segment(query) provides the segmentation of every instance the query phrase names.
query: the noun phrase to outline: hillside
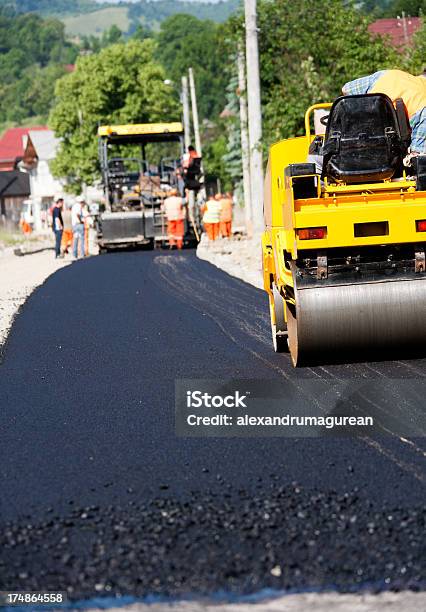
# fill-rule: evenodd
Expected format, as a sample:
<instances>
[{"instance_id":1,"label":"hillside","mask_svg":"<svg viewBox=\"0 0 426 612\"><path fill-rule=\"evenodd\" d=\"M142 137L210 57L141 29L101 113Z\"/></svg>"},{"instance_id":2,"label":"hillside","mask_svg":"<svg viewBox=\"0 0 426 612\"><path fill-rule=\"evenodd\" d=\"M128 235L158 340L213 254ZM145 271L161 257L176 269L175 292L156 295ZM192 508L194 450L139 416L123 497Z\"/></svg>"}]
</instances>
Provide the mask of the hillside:
<instances>
[{"instance_id":1,"label":"hillside","mask_svg":"<svg viewBox=\"0 0 426 612\"><path fill-rule=\"evenodd\" d=\"M129 16L132 21L142 21L146 25L152 27L172 15L181 13L190 14L200 19L208 19L219 22L225 21L230 15L236 11L241 4L241 0L223 0L215 3L209 2L190 2L182 0L155 0L155 2L147 0L143 0L129 5Z\"/></svg>"},{"instance_id":2,"label":"hillside","mask_svg":"<svg viewBox=\"0 0 426 612\"><path fill-rule=\"evenodd\" d=\"M114 7L104 8L99 10L74 16L63 17L62 20L65 25L67 34L74 36L88 36L92 35L99 36L113 25L115 25L125 32L129 30L131 22L128 16L128 8L118 6Z\"/></svg>"},{"instance_id":3,"label":"hillside","mask_svg":"<svg viewBox=\"0 0 426 612\"><path fill-rule=\"evenodd\" d=\"M216 3L201 3L178 0L142 0L136 3L121 3L115 6L103 5L91 12L86 12L75 16L61 17L65 24L67 33L73 36L101 35L104 31L109 29L112 25L116 25L124 32L133 32L140 23L153 30L157 30L161 22L172 15L182 13L190 14L200 19L208 19L218 22L225 21L231 14L237 10L240 4L240 0L226 0Z\"/></svg>"},{"instance_id":4,"label":"hillside","mask_svg":"<svg viewBox=\"0 0 426 612\"><path fill-rule=\"evenodd\" d=\"M45 16L52 16L75 15L96 10L100 5L94 0L0 0L0 7L10 7L18 13L26 13L33 12Z\"/></svg>"},{"instance_id":5,"label":"hillside","mask_svg":"<svg viewBox=\"0 0 426 612\"><path fill-rule=\"evenodd\" d=\"M208 19L218 22L223 22L239 8L241 0L222 0L218 2L196 2L184 0L142 0L138 2L100 3L93 0L0 0L0 7L10 7L18 13L36 12L44 16L54 16L59 18L65 23L67 35L76 36L100 35L114 25L118 26L122 31L132 33L140 23L151 29L158 29L160 23L168 17L175 14L182 13L190 14L200 19Z\"/></svg>"}]
</instances>

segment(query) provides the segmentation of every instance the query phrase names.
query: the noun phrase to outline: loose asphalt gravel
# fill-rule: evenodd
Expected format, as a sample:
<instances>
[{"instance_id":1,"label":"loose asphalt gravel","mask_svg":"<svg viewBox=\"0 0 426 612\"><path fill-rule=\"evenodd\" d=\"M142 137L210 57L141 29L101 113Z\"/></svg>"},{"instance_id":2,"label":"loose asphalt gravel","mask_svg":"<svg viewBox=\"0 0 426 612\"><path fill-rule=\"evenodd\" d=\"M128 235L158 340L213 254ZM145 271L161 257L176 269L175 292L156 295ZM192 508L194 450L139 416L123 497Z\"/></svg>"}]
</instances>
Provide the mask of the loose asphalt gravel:
<instances>
[{"instance_id":1,"label":"loose asphalt gravel","mask_svg":"<svg viewBox=\"0 0 426 612\"><path fill-rule=\"evenodd\" d=\"M271 351L267 302L263 293L195 258L194 253L133 252L112 254L78 262L57 272L30 297L14 324L0 369L0 402L2 413L0 456L0 590L67 590L71 599L121 595L172 597L221 593L237 596L270 588L281 590L335 589L339 591L425 589L425 439L384 436L377 438L176 438L174 431L174 380L179 379L280 379L297 386L304 379L425 379L426 359L335 365L293 370L287 355L276 355ZM426 406L422 397L406 406L406 418L415 421Z\"/></svg>"}]
</instances>

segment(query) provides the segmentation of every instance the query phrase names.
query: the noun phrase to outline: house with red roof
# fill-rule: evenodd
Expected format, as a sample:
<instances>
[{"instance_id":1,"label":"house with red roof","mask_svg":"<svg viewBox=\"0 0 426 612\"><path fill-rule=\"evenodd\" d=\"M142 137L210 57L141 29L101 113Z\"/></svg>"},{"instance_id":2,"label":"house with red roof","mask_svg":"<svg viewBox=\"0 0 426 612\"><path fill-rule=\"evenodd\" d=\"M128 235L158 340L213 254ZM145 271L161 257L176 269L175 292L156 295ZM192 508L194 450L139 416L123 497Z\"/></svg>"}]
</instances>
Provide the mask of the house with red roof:
<instances>
[{"instance_id":1,"label":"house with red roof","mask_svg":"<svg viewBox=\"0 0 426 612\"><path fill-rule=\"evenodd\" d=\"M30 196L30 179L29 175L18 170L4 171L0 172L0 219L1 225L12 228L16 228L19 223L21 210L23 204Z\"/></svg>"},{"instance_id":2,"label":"house with red roof","mask_svg":"<svg viewBox=\"0 0 426 612\"><path fill-rule=\"evenodd\" d=\"M59 142L52 130L36 130L30 129L27 137L27 141L22 161L19 164L19 168L30 174L31 197L38 200L45 206L51 206L55 194L63 192L63 183L57 179L53 177L50 167L51 161L55 158Z\"/></svg>"},{"instance_id":3,"label":"house with red roof","mask_svg":"<svg viewBox=\"0 0 426 612\"><path fill-rule=\"evenodd\" d=\"M421 19L418 17L399 17L395 18L389 18L379 19L369 25L368 29L372 34L382 36L387 36L394 47L399 50L403 50L404 48L413 44L413 39L414 35L421 26Z\"/></svg>"},{"instance_id":4,"label":"house with red roof","mask_svg":"<svg viewBox=\"0 0 426 612\"><path fill-rule=\"evenodd\" d=\"M53 200L55 194L63 191L63 184L52 176L49 163L55 158L58 142L52 130L44 126L25 128L12 128L7 131L0 140L0 216L2 222L15 225L19 219L23 204L31 203L34 226L37 230L42 227L42 217L46 218L46 212Z\"/></svg>"},{"instance_id":5,"label":"house with red roof","mask_svg":"<svg viewBox=\"0 0 426 612\"><path fill-rule=\"evenodd\" d=\"M0 171L11 171L15 169L18 162L22 160L26 146L29 132L32 131L45 131L49 129L45 126L36 126L34 127L17 127L8 129L0 139Z\"/></svg>"}]
</instances>

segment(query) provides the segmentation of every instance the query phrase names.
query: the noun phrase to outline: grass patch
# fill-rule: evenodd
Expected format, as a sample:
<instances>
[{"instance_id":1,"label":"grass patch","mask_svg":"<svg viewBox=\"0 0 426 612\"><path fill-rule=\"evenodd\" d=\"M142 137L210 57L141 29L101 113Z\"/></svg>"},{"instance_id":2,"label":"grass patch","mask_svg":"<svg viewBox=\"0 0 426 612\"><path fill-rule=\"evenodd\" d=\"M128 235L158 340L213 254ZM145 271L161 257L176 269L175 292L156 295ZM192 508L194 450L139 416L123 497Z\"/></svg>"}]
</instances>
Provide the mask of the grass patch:
<instances>
[{"instance_id":1,"label":"grass patch","mask_svg":"<svg viewBox=\"0 0 426 612\"><path fill-rule=\"evenodd\" d=\"M37 233L32 233L26 236L18 231L12 231L4 230L0 229L0 249L15 246L32 244L37 245L37 243L45 243L54 235L50 232L41 234Z\"/></svg>"},{"instance_id":2,"label":"grass patch","mask_svg":"<svg viewBox=\"0 0 426 612\"><path fill-rule=\"evenodd\" d=\"M0 230L0 245L7 247L14 246L22 243L25 241L25 237L21 234L4 231Z\"/></svg>"},{"instance_id":3,"label":"grass patch","mask_svg":"<svg viewBox=\"0 0 426 612\"><path fill-rule=\"evenodd\" d=\"M95 11L91 13L82 14L74 17L67 17L63 19L66 29L67 34L74 36L102 35L103 32L109 29L112 25L116 25L119 29L126 33L131 23L128 17L128 9L125 7L112 7Z\"/></svg>"}]
</instances>

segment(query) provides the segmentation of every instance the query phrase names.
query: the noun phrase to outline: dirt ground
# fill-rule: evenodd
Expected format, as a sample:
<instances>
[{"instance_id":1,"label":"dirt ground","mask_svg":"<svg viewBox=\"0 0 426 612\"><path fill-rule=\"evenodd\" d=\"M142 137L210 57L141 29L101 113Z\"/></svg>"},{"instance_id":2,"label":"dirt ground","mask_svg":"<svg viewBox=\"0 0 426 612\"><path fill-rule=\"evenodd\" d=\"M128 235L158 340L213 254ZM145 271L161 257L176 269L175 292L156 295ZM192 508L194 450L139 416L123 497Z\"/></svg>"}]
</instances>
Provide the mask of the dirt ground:
<instances>
[{"instance_id":1,"label":"dirt ground","mask_svg":"<svg viewBox=\"0 0 426 612\"><path fill-rule=\"evenodd\" d=\"M118 612L122 611L131 612L309 612L402 612L417 612L425 607L426 597L425 593L400 592L402 593L384 593L377 595L370 594L356 595L340 595L332 593L291 595L255 604L211 604L203 603L155 604L146 605L136 604L122 608L110 609L110 612ZM96 609L91 612L98 612Z\"/></svg>"},{"instance_id":2,"label":"dirt ground","mask_svg":"<svg viewBox=\"0 0 426 612\"><path fill-rule=\"evenodd\" d=\"M219 268L231 275L241 279L259 288L263 288L262 277L262 262L260 237L256 236L250 239L245 237L237 236L230 239L219 239L211 243L203 233L201 241L197 249L197 256L201 259L208 261Z\"/></svg>"}]
</instances>

